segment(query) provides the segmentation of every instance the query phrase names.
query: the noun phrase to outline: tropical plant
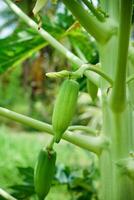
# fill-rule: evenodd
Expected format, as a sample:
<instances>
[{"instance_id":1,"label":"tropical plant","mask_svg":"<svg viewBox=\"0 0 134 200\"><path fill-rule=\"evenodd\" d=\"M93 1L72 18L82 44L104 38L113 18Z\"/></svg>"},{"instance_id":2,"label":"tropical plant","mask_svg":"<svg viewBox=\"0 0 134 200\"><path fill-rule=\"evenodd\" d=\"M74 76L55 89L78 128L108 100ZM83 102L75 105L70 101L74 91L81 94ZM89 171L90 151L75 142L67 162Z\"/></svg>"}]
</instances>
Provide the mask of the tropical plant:
<instances>
[{"instance_id":1,"label":"tropical plant","mask_svg":"<svg viewBox=\"0 0 134 200\"><path fill-rule=\"evenodd\" d=\"M99 199L102 200L127 200L125 199L134 200L134 155L133 150L134 146L133 113L134 97L133 92L134 66L134 46L130 38L133 4L133 0L109 0L100 0L97 5L94 5L92 1L86 0L62 0L65 6L70 10L77 20L70 29L75 29L76 27L81 25L87 33L91 34L97 43L99 54L99 62L95 65L88 63L86 59L75 43L75 49L77 49L77 56L60 43L49 33L29 17L10 0L5 0L5 1L13 11L17 15L30 27L39 35L43 38L76 66L76 71L68 71L66 70L58 72L48 73L47 76L51 78L70 78L78 79L85 76L86 78L92 86L90 89L94 86L100 89L101 105L103 116L103 123L100 133L96 133L96 131L90 130L90 127L77 126L69 127L67 131L63 134L63 139L94 153L98 156L99 164L101 186L99 190ZM53 135L54 133L52 126L46 123L38 121L11 111L4 108L0 108L0 115L42 131L45 131ZM81 130L86 134L73 134L73 130ZM50 144L49 148L53 146L53 140ZM40 17L36 16L39 23L40 21ZM64 33L67 34L69 30Z\"/></svg>"}]
</instances>

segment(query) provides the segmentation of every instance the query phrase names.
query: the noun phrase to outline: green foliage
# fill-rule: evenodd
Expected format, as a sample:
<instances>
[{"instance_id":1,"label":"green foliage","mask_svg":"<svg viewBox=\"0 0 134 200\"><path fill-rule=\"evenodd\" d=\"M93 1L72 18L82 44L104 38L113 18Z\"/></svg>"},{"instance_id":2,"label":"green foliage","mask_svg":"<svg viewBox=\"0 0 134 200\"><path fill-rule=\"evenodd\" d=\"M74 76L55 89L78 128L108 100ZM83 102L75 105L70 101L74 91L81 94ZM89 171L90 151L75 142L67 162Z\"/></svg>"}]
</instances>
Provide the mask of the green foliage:
<instances>
[{"instance_id":1,"label":"green foliage","mask_svg":"<svg viewBox=\"0 0 134 200\"><path fill-rule=\"evenodd\" d=\"M12 191L11 194L18 199L26 199L34 195L32 194L35 194L34 185L33 177L34 171L32 167L18 167L17 170L18 168L19 177L20 175L22 179L22 183L20 184L15 184L11 186L10 187Z\"/></svg>"},{"instance_id":2,"label":"green foliage","mask_svg":"<svg viewBox=\"0 0 134 200\"><path fill-rule=\"evenodd\" d=\"M57 187L57 191L61 184L62 185L66 185L67 187L68 192L70 193L73 198L73 200L98 200L97 195L97 190L96 192L97 186L97 181L99 177L99 173L92 162L92 165L87 168L81 170L76 167L74 168L60 164L57 166L55 176L52 183L53 187ZM33 181L34 172L32 167L18 167L18 173L22 180L22 184L17 184L10 186L12 190L11 194L18 199L26 199L36 194L35 191Z\"/></svg>"},{"instance_id":3,"label":"green foliage","mask_svg":"<svg viewBox=\"0 0 134 200\"><path fill-rule=\"evenodd\" d=\"M63 7L63 12L60 11L61 4L58 4L56 11L56 17L55 15L56 21L56 23L57 25L65 30L67 30L74 22L75 21L72 15L66 7L62 5Z\"/></svg>"},{"instance_id":4,"label":"green foliage","mask_svg":"<svg viewBox=\"0 0 134 200\"><path fill-rule=\"evenodd\" d=\"M37 54L42 48L49 46L36 32L27 27L21 22L17 23L17 27L13 34L6 38L0 40L1 49L0 50L0 59L1 65L0 70L0 74L4 73L8 68L9 70L9 85L2 82L1 89L4 87L7 89L1 91L0 95L5 101L1 100L0 104L3 106L11 106L18 101L20 106L21 102L24 101L25 97L22 100L18 98L18 95L21 99L24 93L23 87L19 90L21 82L20 83L20 78L22 74L21 63L27 59L31 61L35 59ZM56 6L55 14L56 12L55 18L52 16L41 16L42 23L42 27L52 35L66 45L68 45L68 48L74 50L72 51L84 60L84 61L93 63L94 64L98 62L98 54L95 41L83 30L78 23L78 27L73 26L76 22L70 12L64 7L63 12L59 12L58 8L60 8L60 3ZM18 158L18 162L15 162L15 165L20 166L26 165L31 167L18 167L18 175L15 167L10 164L8 171L2 169L9 180L9 184L10 188L8 188L11 193L12 189L12 195L19 199L34 198L35 190L34 192L33 176L33 165L35 161L34 154L35 158L40 147L39 143L34 149L33 144L37 140L31 137L32 143L27 147L28 143L26 142L27 138L22 141L23 146L19 141L20 147L17 146L17 142L16 138L10 140L9 145L14 146L11 150L9 155L16 155L16 151ZM72 199L79 200L97 200L97 188L96 184L99 174L92 162L88 169L84 166L80 171L78 168L74 168L62 165L57 165L57 169L53 183L57 190L62 185L66 186L67 190L71 195ZM79 80L81 90L85 90L86 86L86 81L85 77ZM46 48L46 54L47 52L51 61L54 51ZM73 70L74 70L78 67L66 62L65 60L66 66ZM78 159L79 155L74 156L73 163L76 167L76 156ZM13 67L16 66L20 66L17 71L13 72ZM33 117L35 115L39 118L37 112L31 112ZM91 96L94 100L94 94L90 93ZM64 153L64 159L66 160L66 153ZM20 158L20 152L24 158ZM54 70L59 69L56 65ZM68 157L72 151L69 150ZM6 144L4 148L5 153L6 151ZM13 22L17 19L13 17ZM9 149L7 149L7 156L9 152ZM8 163L8 159L3 162ZM63 152L69 148L67 147ZM13 171L12 175L9 174ZM25 150L23 153L23 147ZM4 182L6 179L4 176ZM7 185L3 187L7 188ZM48 71L50 66L48 66ZM3 158L5 156L2 154ZM81 160L81 156L79 159ZM7 75L8 78L8 72Z\"/></svg>"},{"instance_id":5,"label":"green foliage","mask_svg":"<svg viewBox=\"0 0 134 200\"><path fill-rule=\"evenodd\" d=\"M0 40L1 49L0 50L0 58L1 64L0 73L2 73L6 71L9 67L12 67L17 65L24 60L29 57L35 52L46 45L48 44L42 40L44 39L41 38L31 30L24 31L20 30L17 31L12 35L7 38ZM27 45L28 44L30 45Z\"/></svg>"},{"instance_id":6,"label":"green foliage","mask_svg":"<svg viewBox=\"0 0 134 200\"><path fill-rule=\"evenodd\" d=\"M98 52L95 40L85 32L80 29L77 29L73 31L69 36L70 41L74 50L78 56L82 58L82 59L86 61L84 62L89 62L93 64L99 63L98 62L99 59Z\"/></svg>"},{"instance_id":7,"label":"green foliage","mask_svg":"<svg viewBox=\"0 0 134 200\"><path fill-rule=\"evenodd\" d=\"M0 130L0 156L2 161L0 164L1 177L0 180L0 187L4 189L15 196L19 199L27 199L26 196L30 196L34 194L33 181L33 168L35 164L38 153L45 143L47 145L50 138L46 135L38 134L34 133L28 134L16 129L12 130L3 126ZM78 148L76 148L72 145L67 143L61 142L61 144L56 146L57 158L57 168L54 181L53 179L53 186L49 195L48 194L48 199L54 199L58 200L58 199L62 200L66 196L66 200L70 200L71 193L77 200L77 194L81 195L89 191L83 186L74 189L71 185L73 183L73 187L80 182L76 182L74 185L73 180L79 178L84 181L84 177L83 172L85 168L90 171L88 175L90 180L92 190L91 194L96 193L98 185L98 171L96 168L97 164L93 155ZM32 200L35 198L32 196ZM21 167L16 168L20 165ZM79 188L84 188L80 190ZM68 160L67 158L71 158Z\"/></svg>"},{"instance_id":8,"label":"green foliage","mask_svg":"<svg viewBox=\"0 0 134 200\"><path fill-rule=\"evenodd\" d=\"M30 57L48 44L36 33L21 22L19 22L18 26L17 26L15 31L8 37L0 40L0 47L1 45L0 54L0 63L1 61L0 73L4 72L9 68L13 66L17 66L20 63L26 59ZM96 59L98 56L96 49L95 44L85 32L81 31L79 27L64 34L63 34L65 30L66 30L74 23L74 19L68 10L64 7L63 6L63 10L61 13L60 8L61 4L59 3L56 10L55 11L55 16L54 20L51 16L44 15L41 17L42 23L42 27L56 38L60 38L67 36L69 36L69 40L71 45L72 45L75 50L77 54L78 50L84 53L86 59L92 63L96 63L97 61ZM8 9L4 12L8 14L9 10ZM6 24L6 28L9 28L8 24ZM13 17L14 19L14 14L10 16ZM88 43L89 41L90 45Z\"/></svg>"}]
</instances>

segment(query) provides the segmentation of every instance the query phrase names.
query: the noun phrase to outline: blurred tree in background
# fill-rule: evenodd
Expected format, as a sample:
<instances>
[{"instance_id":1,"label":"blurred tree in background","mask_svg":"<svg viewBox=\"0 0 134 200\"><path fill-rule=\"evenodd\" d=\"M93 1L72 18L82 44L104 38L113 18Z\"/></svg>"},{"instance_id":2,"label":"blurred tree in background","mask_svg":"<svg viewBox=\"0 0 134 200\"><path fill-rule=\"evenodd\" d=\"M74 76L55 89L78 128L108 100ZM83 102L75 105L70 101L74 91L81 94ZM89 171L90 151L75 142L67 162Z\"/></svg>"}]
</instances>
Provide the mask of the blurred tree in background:
<instances>
[{"instance_id":1,"label":"blurred tree in background","mask_svg":"<svg viewBox=\"0 0 134 200\"><path fill-rule=\"evenodd\" d=\"M4 107L46 122L51 123L51 119L54 102L61 80L50 79L45 76L46 72L56 71L60 71L61 69L76 70L77 66L73 64L60 54L38 35L35 31L30 28L15 15L7 6L4 2L4 0L0 0L0 83L0 106ZM36 199L33 196L34 192L33 183L26 172L33 169L38 152L42 145L47 142L47 137L40 136L30 136L26 133L33 132L32 128L22 126L1 117L0 122L1 127L0 132L1 137L0 142L1 147L0 156L3 161L0 165L0 185L19 199L30 199L28 198ZM65 143L65 146L61 146L58 154L60 154L54 184L60 186L61 194L54 189L54 195L58 193L58 196L49 195L48 199L59 200L65 198L73 200L88 200L89 195L92 200L97 200L96 191L96 179L99 177L98 172L94 166L94 157L90 153L75 150L71 145ZM82 58L85 62L89 62L95 64L99 61L95 40L88 34L84 30L67 9L59 0L57 4L52 4L50 0L40 13L42 27L50 33L75 54ZM80 87L81 92L76 113L78 118L74 117L73 124L90 125L91 128L100 129L101 123L101 114L99 98L97 95L98 89L94 86L96 92L88 91L85 77L79 79ZM16 4L27 14L38 23L38 20L33 15L32 10L36 0L16 0ZM68 160L66 158L73 149L74 154L70 160L72 167L68 165ZM12 129L7 129L1 125L6 124ZM90 158L90 163L85 161L87 157ZM26 132L19 135L21 130ZM77 161L74 168L74 160ZM12 185L12 189L7 187ZM87 187L86 181L90 186ZM23 168L14 168L19 166ZM95 181L92 180L94 176ZM69 191L70 195L66 192ZM61 147L63 151L61 153ZM80 157L78 158L78 153Z\"/></svg>"},{"instance_id":2,"label":"blurred tree in background","mask_svg":"<svg viewBox=\"0 0 134 200\"><path fill-rule=\"evenodd\" d=\"M62 69L69 69L74 70L78 67L69 62L46 42L34 31L28 27L10 11L4 2L1 0L2 6L0 13L0 17L2 21L0 28L1 37L0 42L1 49L0 50L0 89L0 105L34 117L47 122L51 122L51 116L55 94L57 93L59 82L58 80L51 80L45 77L45 73L53 71L58 71ZM56 5L48 1L47 5L43 9L40 14L42 23L42 27L55 37L63 44L73 51L77 55L86 61L94 64L98 62L98 54L95 41L90 35L85 32L67 9L60 1ZM78 122L85 125L90 117L91 119L94 114L96 118L96 111L98 114L97 101L92 101L89 96L89 102L92 106L91 112L88 111L82 115L84 110L83 102L77 111L81 116L74 120L74 124ZM21 7L22 10L34 19L32 11L35 1L27 0L16 1L17 5ZM81 91L87 92L85 78L79 79ZM84 101L85 97L80 99Z\"/></svg>"}]
</instances>

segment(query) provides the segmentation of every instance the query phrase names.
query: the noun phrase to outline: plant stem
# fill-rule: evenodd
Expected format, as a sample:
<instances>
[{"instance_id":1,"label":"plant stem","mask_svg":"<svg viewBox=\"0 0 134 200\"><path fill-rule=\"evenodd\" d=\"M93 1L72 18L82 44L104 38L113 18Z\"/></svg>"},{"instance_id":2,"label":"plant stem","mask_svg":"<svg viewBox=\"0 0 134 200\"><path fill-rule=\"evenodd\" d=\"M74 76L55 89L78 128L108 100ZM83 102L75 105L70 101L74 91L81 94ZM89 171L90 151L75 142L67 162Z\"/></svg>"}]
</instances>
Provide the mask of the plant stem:
<instances>
[{"instance_id":1,"label":"plant stem","mask_svg":"<svg viewBox=\"0 0 134 200\"><path fill-rule=\"evenodd\" d=\"M132 110L129 103L127 101L127 105L122 112L112 112L109 101L109 96L106 92L108 86L106 81L102 80L101 81L102 104L103 118L103 122L102 131L105 135L105 136L110 138L111 143L108 150L102 152L100 159L100 172L101 176L100 199L103 200L127 200L125 199L134 200L134 182L127 176L121 173L120 169L117 167L116 162L128 156L130 151L133 149L134 143L132 125ZM129 1L120 0L121 5L124 1L124 16L126 21L125 24L118 21L123 17L118 18L118 16L114 16L113 12L119 13L119 0L116 1L114 0L113 1L101 0L102 3L104 3L103 5L110 15L116 22L119 28L118 34L113 36L104 46L100 45L100 58L102 69L107 74L114 80L117 74L117 71L122 74L122 68L124 65L120 67L120 71L116 69L119 67L118 63L120 64L124 58L121 52L127 51L126 45L129 41L129 35L130 34L126 35L127 29L127 25L129 29L130 23L130 18L126 18L126 9L125 5ZM125 83L122 88L126 87L126 73L125 75ZM121 38L124 38L121 45ZM118 87L117 93L120 92ZM120 36L124 33L124 37ZM127 57L125 54L125 58L127 61ZM122 34L121 32L120 28L122 29ZM125 48L123 45L125 42ZM120 99L120 103L123 101ZM120 51L120 56L118 55ZM118 93L117 96L118 99Z\"/></svg>"},{"instance_id":2,"label":"plant stem","mask_svg":"<svg viewBox=\"0 0 134 200\"><path fill-rule=\"evenodd\" d=\"M79 78L84 76L82 75L87 75L88 70L89 71L92 71L99 75L107 81L111 86L113 85L113 81L107 74L97 67L97 64L94 66L90 64L86 64L82 65L79 69L74 72L66 71L68 70L63 70L59 72L52 72L46 73L46 76L50 78L62 78L70 76L72 78Z\"/></svg>"},{"instance_id":3,"label":"plant stem","mask_svg":"<svg viewBox=\"0 0 134 200\"><path fill-rule=\"evenodd\" d=\"M72 62L78 65L79 66L84 63L83 61L72 53L66 48L61 44L52 36L46 31L45 30L41 28L42 29L38 30L38 24L37 24L29 17L17 6L13 3L12 2L11 0L5 0L5 1L8 5L15 13L16 14L32 28L50 44L62 54Z\"/></svg>"},{"instance_id":4,"label":"plant stem","mask_svg":"<svg viewBox=\"0 0 134 200\"><path fill-rule=\"evenodd\" d=\"M111 0L113 1L109 1L109 6L108 4L109 8L109 14L113 19L114 20L117 22L119 21L119 1L121 0Z\"/></svg>"},{"instance_id":5,"label":"plant stem","mask_svg":"<svg viewBox=\"0 0 134 200\"><path fill-rule=\"evenodd\" d=\"M134 108L134 91L133 93L134 89L134 80L133 82L134 78L134 68L133 61L129 59L128 62L128 75L129 75L127 79L128 93L129 98L129 102L132 108L133 110ZM132 117L134 121L134 114ZM134 124L133 126L133 131L134 129Z\"/></svg>"},{"instance_id":6,"label":"plant stem","mask_svg":"<svg viewBox=\"0 0 134 200\"><path fill-rule=\"evenodd\" d=\"M80 130L84 132L85 133L87 133L91 135L98 135L98 131L92 129L86 126L78 125L73 125L75 126L71 126L67 129L70 131L76 131Z\"/></svg>"},{"instance_id":7,"label":"plant stem","mask_svg":"<svg viewBox=\"0 0 134 200\"><path fill-rule=\"evenodd\" d=\"M132 151L132 155L129 155L129 157L119 160L116 164L120 169L121 173L126 175L133 180L134 180L134 156Z\"/></svg>"},{"instance_id":8,"label":"plant stem","mask_svg":"<svg viewBox=\"0 0 134 200\"><path fill-rule=\"evenodd\" d=\"M100 0L100 5L102 9L106 12L108 12L109 4L110 2L106 0Z\"/></svg>"},{"instance_id":9,"label":"plant stem","mask_svg":"<svg viewBox=\"0 0 134 200\"><path fill-rule=\"evenodd\" d=\"M106 0L100 0L101 4L100 6L104 9L106 13L108 13L113 20L117 23L119 16L119 0L110 0L112 1L108 0L110 1Z\"/></svg>"},{"instance_id":10,"label":"plant stem","mask_svg":"<svg viewBox=\"0 0 134 200\"><path fill-rule=\"evenodd\" d=\"M4 198L2 199L11 200L18 200L12 196L4 190L0 188L0 196Z\"/></svg>"},{"instance_id":11,"label":"plant stem","mask_svg":"<svg viewBox=\"0 0 134 200\"><path fill-rule=\"evenodd\" d=\"M119 34L118 54L116 71L114 84L111 97L111 107L114 112L121 112L125 109L126 105L126 74L127 62L128 52L129 40L131 23L132 13L132 0L127 1L125 0L121 0L120 15Z\"/></svg>"},{"instance_id":12,"label":"plant stem","mask_svg":"<svg viewBox=\"0 0 134 200\"><path fill-rule=\"evenodd\" d=\"M110 75L108 75L100 69L96 67L98 66L97 65L95 66L91 66L91 64L84 64L81 66L86 67L87 65L87 70L86 69L85 73L86 74L86 70L87 71L89 70L95 72L103 78L109 83L110 83L111 87L113 84L113 80L108 76Z\"/></svg>"},{"instance_id":13,"label":"plant stem","mask_svg":"<svg viewBox=\"0 0 134 200\"><path fill-rule=\"evenodd\" d=\"M16 15L17 15L27 24L34 30L43 38L57 50L63 55L79 67L81 67L81 65L85 63L84 61L75 55L70 51L66 48L52 36L46 31L42 28L41 27L39 31L38 28L38 24L37 24L29 17L17 6L10 0L5 0L5 1L9 7L13 10ZM96 76L94 79L94 73L92 73L88 74L88 76L89 80L91 77L91 81L95 84L96 84Z\"/></svg>"},{"instance_id":14,"label":"plant stem","mask_svg":"<svg viewBox=\"0 0 134 200\"><path fill-rule=\"evenodd\" d=\"M92 3L87 0L82 0L84 3L91 11L97 18L99 20L103 22L104 20L105 22L105 17L98 11L97 10Z\"/></svg>"},{"instance_id":15,"label":"plant stem","mask_svg":"<svg viewBox=\"0 0 134 200\"><path fill-rule=\"evenodd\" d=\"M134 74L131 75L126 79L126 83L129 83L134 80Z\"/></svg>"},{"instance_id":16,"label":"plant stem","mask_svg":"<svg viewBox=\"0 0 134 200\"><path fill-rule=\"evenodd\" d=\"M66 0L62 0L63 2L69 9L87 31L89 33L100 43L105 43L115 32L116 28L112 23L112 21L108 20L104 21L106 22L101 22L94 16L87 12L77 1L73 0L70 1Z\"/></svg>"},{"instance_id":17,"label":"plant stem","mask_svg":"<svg viewBox=\"0 0 134 200\"><path fill-rule=\"evenodd\" d=\"M77 135L73 133L70 131L66 131L63 136L63 139L82 148L95 153L99 155L101 153L102 149L106 147L108 143L107 138L106 138L102 136L94 136L78 134ZM0 107L0 116L2 116L28 126L30 126L40 131L46 132L52 135L54 134L53 131L52 126L49 124L33 119L24 115L20 114L17 113L4 108Z\"/></svg>"},{"instance_id":18,"label":"plant stem","mask_svg":"<svg viewBox=\"0 0 134 200\"><path fill-rule=\"evenodd\" d=\"M131 45L130 45L128 54L128 58L133 64L134 62L134 47Z\"/></svg>"}]
</instances>

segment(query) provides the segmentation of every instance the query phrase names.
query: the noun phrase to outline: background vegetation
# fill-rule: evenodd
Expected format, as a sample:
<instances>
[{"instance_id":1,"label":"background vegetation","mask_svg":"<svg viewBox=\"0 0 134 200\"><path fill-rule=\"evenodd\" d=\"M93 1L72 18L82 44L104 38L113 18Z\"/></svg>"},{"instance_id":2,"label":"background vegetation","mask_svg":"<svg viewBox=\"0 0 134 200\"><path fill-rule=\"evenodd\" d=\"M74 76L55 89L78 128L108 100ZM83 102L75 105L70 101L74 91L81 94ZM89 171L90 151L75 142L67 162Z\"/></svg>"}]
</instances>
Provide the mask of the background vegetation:
<instances>
[{"instance_id":1,"label":"background vegetation","mask_svg":"<svg viewBox=\"0 0 134 200\"><path fill-rule=\"evenodd\" d=\"M60 84L61 80L55 80L46 78L45 73L52 71L58 71L62 69L69 69L74 70L78 67L68 61L54 49L36 33L15 16L13 12L4 3L4 1L0 0L0 50L0 106L7 108L43 121L51 123L51 119L54 101L56 95ZM29 127L25 127L3 118L0 118L0 176L0 187L11 193L18 198L23 199L30 199L30 195L34 193L32 178L30 179L37 155L42 146L47 143L49 136L37 132ZM46 200L57 199L59 200L64 198L71 200L80 199L84 200L93 199L97 199L96 192L99 185L97 180L99 175L97 169L97 163L95 157L87 152L79 148L75 148L70 144L63 142L55 148L58 153L57 170L54 182L54 186ZM40 14L43 28L56 37L62 43L86 61L94 64L98 62L98 53L94 39L84 31L68 10L64 7L60 0L57 5L53 5L50 1ZM73 120L73 124L83 124L99 130L101 126L101 114L99 97L97 89L95 95L91 90L88 94L85 78L79 79L81 93L80 94L76 114ZM32 11L35 1L27 0L23 0L17 3L29 16L33 18ZM25 172L30 172L30 178ZM86 179L88 184L84 184Z\"/></svg>"}]
</instances>

